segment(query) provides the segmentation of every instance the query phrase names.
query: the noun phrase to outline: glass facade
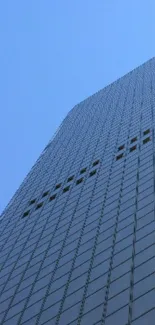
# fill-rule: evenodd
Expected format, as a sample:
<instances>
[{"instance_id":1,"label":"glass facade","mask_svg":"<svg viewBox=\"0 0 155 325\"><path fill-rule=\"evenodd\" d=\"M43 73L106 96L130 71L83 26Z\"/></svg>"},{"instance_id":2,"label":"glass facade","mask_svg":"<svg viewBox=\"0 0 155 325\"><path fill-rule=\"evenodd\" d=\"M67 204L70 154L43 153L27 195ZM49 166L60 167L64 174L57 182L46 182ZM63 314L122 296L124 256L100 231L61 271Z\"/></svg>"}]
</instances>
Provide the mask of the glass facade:
<instances>
[{"instance_id":1,"label":"glass facade","mask_svg":"<svg viewBox=\"0 0 155 325\"><path fill-rule=\"evenodd\" d=\"M155 319L155 175L155 150L154 145L155 137L154 133L155 123L155 59L153 58L144 64L74 107L64 120L56 134L46 147L2 214L0 220L0 325L113 325L154 325Z\"/></svg>"}]
</instances>

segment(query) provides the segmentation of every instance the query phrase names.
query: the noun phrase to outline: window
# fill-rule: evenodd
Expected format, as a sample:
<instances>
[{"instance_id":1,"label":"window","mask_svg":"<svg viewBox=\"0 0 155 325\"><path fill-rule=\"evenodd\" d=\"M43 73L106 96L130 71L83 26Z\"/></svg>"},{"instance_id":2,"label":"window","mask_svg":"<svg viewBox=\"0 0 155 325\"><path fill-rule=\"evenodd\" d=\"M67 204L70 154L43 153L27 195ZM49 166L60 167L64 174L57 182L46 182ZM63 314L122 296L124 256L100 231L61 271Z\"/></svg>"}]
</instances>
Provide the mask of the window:
<instances>
[{"instance_id":1,"label":"window","mask_svg":"<svg viewBox=\"0 0 155 325\"><path fill-rule=\"evenodd\" d=\"M93 166L95 166L99 164L99 160L96 160L93 164Z\"/></svg>"},{"instance_id":2,"label":"window","mask_svg":"<svg viewBox=\"0 0 155 325\"><path fill-rule=\"evenodd\" d=\"M30 205L34 204L36 201L36 199L34 199L30 201L29 204Z\"/></svg>"},{"instance_id":3,"label":"window","mask_svg":"<svg viewBox=\"0 0 155 325\"><path fill-rule=\"evenodd\" d=\"M96 170L92 170L94 171L90 172L89 177L91 177L96 174Z\"/></svg>"},{"instance_id":4,"label":"window","mask_svg":"<svg viewBox=\"0 0 155 325\"><path fill-rule=\"evenodd\" d=\"M76 185L80 184L81 182L82 184L83 178L81 178L77 180Z\"/></svg>"},{"instance_id":5,"label":"window","mask_svg":"<svg viewBox=\"0 0 155 325\"><path fill-rule=\"evenodd\" d=\"M144 136L150 133L150 129L148 129L144 131L143 134Z\"/></svg>"},{"instance_id":6,"label":"window","mask_svg":"<svg viewBox=\"0 0 155 325\"><path fill-rule=\"evenodd\" d=\"M56 185L55 188L55 189L59 189L61 187L61 183L60 183Z\"/></svg>"},{"instance_id":7,"label":"window","mask_svg":"<svg viewBox=\"0 0 155 325\"><path fill-rule=\"evenodd\" d=\"M150 137L147 137L147 138L143 140L143 144L145 144L151 140Z\"/></svg>"},{"instance_id":8,"label":"window","mask_svg":"<svg viewBox=\"0 0 155 325\"><path fill-rule=\"evenodd\" d=\"M136 140L137 142L137 137L135 137L131 139L131 143L135 142Z\"/></svg>"},{"instance_id":9,"label":"window","mask_svg":"<svg viewBox=\"0 0 155 325\"><path fill-rule=\"evenodd\" d=\"M136 150L137 146L136 145L130 148L130 152L134 152L132 151Z\"/></svg>"},{"instance_id":10,"label":"window","mask_svg":"<svg viewBox=\"0 0 155 325\"><path fill-rule=\"evenodd\" d=\"M122 158L123 157L123 153L119 155L116 157L116 160L118 160Z\"/></svg>"},{"instance_id":11,"label":"window","mask_svg":"<svg viewBox=\"0 0 155 325\"><path fill-rule=\"evenodd\" d=\"M87 168L83 168L82 170L81 168L80 174L82 174L86 172Z\"/></svg>"},{"instance_id":12,"label":"window","mask_svg":"<svg viewBox=\"0 0 155 325\"><path fill-rule=\"evenodd\" d=\"M51 201L55 199L56 198L56 194L52 195L49 199L49 201Z\"/></svg>"},{"instance_id":13,"label":"window","mask_svg":"<svg viewBox=\"0 0 155 325\"><path fill-rule=\"evenodd\" d=\"M67 192L68 191L69 191L70 186L68 186L63 189L63 193Z\"/></svg>"},{"instance_id":14,"label":"window","mask_svg":"<svg viewBox=\"0 0 155 325\"><path fill-rule=\"evenodd\" d=\"M48 195L49 191L47 191L43 193L42 197L44 197Z\"/></svg>"},{"instance_id":15,"label":"window","mask_svg":"<svg viewBox=\"0 0 155 325\"><path fill-rule=\"evenodd\" d=\"M42 207L43 206L43 202L40 203L36 206L36 210Z\"/></svg>"},{"instance_id":16,"label":"window","mask_svg":"<svg viewBox=\"0 0 155 325\"><path fill-rule=\"evenodd\" d=\"M22 218L23 218L29 215L30 211L31 210L27 210L23 215Z\"/></svg>"},{"instance_id":17,"label":"window","mask_svg":"<svg viewBox=\"0 0 155 325\"><path fill-rule=\"evenodd\" d=\"M67 181L68 182L72 181L74 179L74 175L72 176L70 176Z\"/></svg>"},{"instance_id":18,"label":"window","mask_svg":"<svg viewBox=\"0 0 155 325\"><path fill-rule=\"evenodd\" d=\"M118 151L122 150L126 147L123 145L122 145L118 147Z\"/></svg>"}]
</instances>

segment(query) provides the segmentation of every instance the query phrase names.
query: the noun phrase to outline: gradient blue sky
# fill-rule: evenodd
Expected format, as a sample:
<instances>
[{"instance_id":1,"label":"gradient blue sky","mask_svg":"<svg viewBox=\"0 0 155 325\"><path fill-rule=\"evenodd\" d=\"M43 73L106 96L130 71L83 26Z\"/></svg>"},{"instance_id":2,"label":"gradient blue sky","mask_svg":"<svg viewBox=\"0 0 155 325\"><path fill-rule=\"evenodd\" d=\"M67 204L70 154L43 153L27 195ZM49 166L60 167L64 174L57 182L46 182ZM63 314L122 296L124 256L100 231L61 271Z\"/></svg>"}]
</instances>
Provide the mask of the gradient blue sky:
<instances>
[{"instance_id":1,"label":"gradient blue sky","mask_svg":"<svg viewBox=\"0 0 155 325\"><path fill-rule=\"evenodd\" d=\"M1 0L0 5L0 117L0 146L1 150L0 165L0 212L4 208L12 196L67 113L74 105L149 59L155 55L155 0L149 0L12 0Z\"/></svg>"}]
</instances>

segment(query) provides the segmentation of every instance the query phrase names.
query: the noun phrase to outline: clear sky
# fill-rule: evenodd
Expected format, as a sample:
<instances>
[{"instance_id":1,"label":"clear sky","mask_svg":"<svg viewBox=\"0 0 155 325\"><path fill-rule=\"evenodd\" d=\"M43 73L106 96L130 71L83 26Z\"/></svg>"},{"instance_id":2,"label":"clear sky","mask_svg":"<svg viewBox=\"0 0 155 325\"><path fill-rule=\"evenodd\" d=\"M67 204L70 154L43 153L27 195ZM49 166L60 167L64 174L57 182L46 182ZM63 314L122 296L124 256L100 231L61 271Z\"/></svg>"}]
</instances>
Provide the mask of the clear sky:
<instances>
[{"instance_id":1,"label":"clear sky","mask_svg":"<svg viewBox=\"0 0 155 325\"><path fill-rule=\"evenodd\" d=\"M155 55L155 0L1 0L0 5L0 150L0 212L4 208L12 196L67 113L74 105L149 59Z\"/></svg>"}]
</instances>

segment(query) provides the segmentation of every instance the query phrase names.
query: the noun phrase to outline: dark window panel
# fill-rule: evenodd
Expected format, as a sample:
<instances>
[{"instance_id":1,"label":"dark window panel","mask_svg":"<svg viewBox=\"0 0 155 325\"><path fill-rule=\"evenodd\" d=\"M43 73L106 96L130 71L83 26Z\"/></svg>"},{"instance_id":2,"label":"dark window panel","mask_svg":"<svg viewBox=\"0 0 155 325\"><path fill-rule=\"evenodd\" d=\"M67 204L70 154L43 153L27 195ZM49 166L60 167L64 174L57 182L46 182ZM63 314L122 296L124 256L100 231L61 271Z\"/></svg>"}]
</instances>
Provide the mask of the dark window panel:
<instances>
[{"instance_id":1,"label":"dark window panel","mask_svg":"<svg viewBox=\"0 0 155 325\"><path fill-rule=\"evenodd\" d=\"M22 217L23 218L27 217L29 215L30 211L31 210L27 210L26 213L25 211Z\"/></svg>"}]
</instances>

